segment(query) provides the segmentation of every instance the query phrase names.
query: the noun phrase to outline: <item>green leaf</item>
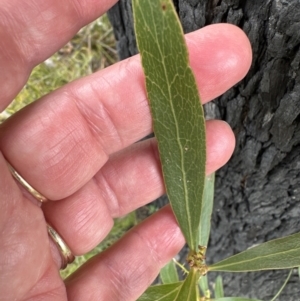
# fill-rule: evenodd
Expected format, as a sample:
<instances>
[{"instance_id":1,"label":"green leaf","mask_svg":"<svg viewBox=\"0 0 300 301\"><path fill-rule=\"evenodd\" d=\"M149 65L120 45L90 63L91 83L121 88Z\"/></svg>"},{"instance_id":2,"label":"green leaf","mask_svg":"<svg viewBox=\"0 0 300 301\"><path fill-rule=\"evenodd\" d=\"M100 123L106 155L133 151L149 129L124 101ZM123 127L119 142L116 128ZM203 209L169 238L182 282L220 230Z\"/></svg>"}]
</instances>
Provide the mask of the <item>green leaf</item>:
<instances>
[{"instance_id":1,"label":"green leaf","mask_svg":"<svg viewBox=\"0 0 300 301\"><path fill-rule=\"evenodd\" d=\"M226 298L221 298L213 299L213 301L260 301L262 300L255 299L251 299L240 297L224 297Z\"/></svg>"},{"instance_id":2,"label":"green leaf","mask_svg":"<svg viewBox=\"0 0 300 301\"><path fill-rule=\"evenodd\" d=\"M206 297L207 293L210 293L209 290L208 280L207 275L203 275L205 276L201 276L199 280L199 285L201 290L204 296L205 295Z\"/></svg>"},{"instance_id":3,"label":"green leaf","mask_svg":"<svg viewBox=\"0 0 300 301\"><path fill-rule=\"evenodd\" d=\"M177 298L171 301L198 301L199 299L199 292L197 284L199 279L199 275L197 271L195 269L191 269L188 275L179 291L177 296L175 297Z\"/></svg>"},{"instance_id":4,"label":"green leaf","mask_svg":"<svg viewBox=\"0 0 300 301\"><path fill-rule=\"evenodd\" d=\"M153 286L149 287L145 292L137 301L174 301L183 283L184 282L177 282L179 283L168 284Z\"/></svg>"},{"instance_id":5,"label":"green leaf","mask_svg":"<svg viewBox=\"0 0 300 301\"><path fill-rule=\"evenodd\" d=\"M206 176L205 181L203 198L202 205L200 221L199 232L199 237L198 244L202 246L207 246L209 238L211 225L211 217L213 208L214 194L215 173L210 174L212 175Z\"/></svg>"},{"instance_id":6,"label":"green leaf","mask_svg":"<svg viewBox=\"0 0 300 301\"><path fill-rule=\"evenodd\" d=\"M195 79L189 64L187 48L185 43L183 31L171 0L133 0L133 7L136 37L141 56L146 79L146 87L153 120L153 128L157 139L165 185L170 202L180 227L190 248L196 252L199 233L198 235L200 221L205 175L206 149L205 134L205 124L203 111Z\"/></svg>"},{"instance_id":7,"label":"green leaf","mask_svg":"<svg viewBox=\"0 0 300 301\"><path fill-rule=\"evenodd\" d=\"M215 298L224 298L224 294L223 285L222 277L220 276L219 275L216 279L215 284Z\"/></svg>"},{"instance_id":8,"label":"green leaf","mask_svg":"<svg viewBox=\"0 0 300 301\"><path fill-rule=\"evenodd\" d=\"M300 265L300 232L286 237L273 240L251 248L243 252L219 262L207 268L211 271L241 272L254 271L276 269L284 269L296 267Z\"/></svg>"},{"instance_id":9,"label":"green leaf","mask_svg":"<svg viewBox=\"0 0 300 301\"><path fill-rule=\"evenodd\" d=\"M160 272L160 277L163 284L167 284L179 282L177 270L175 264L173 260L171 260L168 264L163 267Z\"/></svg>"},{"instance_id":10,"label":"green leaf","mask_svg":"<svg viewBox=\"0 0 300 301\"><path fill-rule=\"evenodd\" d=\"M184 301L182 300L189 301L198 301L198 296L199 298L198 292L197 283L199 276L195 270L191 270L189 274L186 279L182 282L161 285L149 287L146 291L137 301Z\"/></svg>"}]
</instances>

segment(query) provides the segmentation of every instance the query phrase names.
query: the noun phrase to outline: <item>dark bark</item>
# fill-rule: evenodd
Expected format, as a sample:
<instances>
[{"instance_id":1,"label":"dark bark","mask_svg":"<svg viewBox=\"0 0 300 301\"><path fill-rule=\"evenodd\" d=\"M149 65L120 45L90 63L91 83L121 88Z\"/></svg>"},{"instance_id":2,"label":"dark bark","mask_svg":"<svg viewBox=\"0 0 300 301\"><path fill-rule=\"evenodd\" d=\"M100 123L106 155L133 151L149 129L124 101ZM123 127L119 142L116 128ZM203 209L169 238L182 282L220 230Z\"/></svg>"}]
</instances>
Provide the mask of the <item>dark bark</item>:
<instances>
[{"instance_id":1,"label":"dark bark","mask_svg":"<svg viewBox=\"0 0 300 301\"><path fill-rule=\"evenodd\" d=\"M213 23L225 22L234 24L242 28L250 39L253 49L253 64L246 78L210 105L214 115L227 121L232 127L236 136L237 144L231 161L217 173L215 205L212 222L212 233L207 257L211 263L246 249L252 245L300 231L300 144L300 4L299 0L212 0L208 1L190 0L176 0L175 4L185 31L189 32ZM235 296L239 295L269 300L283 283L286 272L282 271L240 274L223 274L227 296ZM131 8L128 0L121 0L110 12L110 18L114 25L121 60L137 52L133 32ZM278 300L293 301L300 299L300 282L295 274Z\"/></svg>"}]
</instances>

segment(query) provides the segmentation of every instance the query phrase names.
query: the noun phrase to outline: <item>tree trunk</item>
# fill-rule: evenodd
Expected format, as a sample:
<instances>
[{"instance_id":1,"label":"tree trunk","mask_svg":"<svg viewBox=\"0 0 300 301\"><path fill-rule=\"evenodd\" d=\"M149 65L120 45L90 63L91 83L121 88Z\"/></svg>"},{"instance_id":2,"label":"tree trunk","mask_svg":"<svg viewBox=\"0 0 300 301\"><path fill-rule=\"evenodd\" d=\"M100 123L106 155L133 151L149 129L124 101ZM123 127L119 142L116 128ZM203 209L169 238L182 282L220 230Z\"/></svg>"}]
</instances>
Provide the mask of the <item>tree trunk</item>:
<instances>
[{"instance_id":1,"label":"tree trunk","mask_svg":"<svg viewBox=\"0 0 300 301\"><path fill-rule=\"evenodd\" d=\"M300 231L300 162L299 158L300 148L300 6L299 0L212 0L208 1L190 0L176 0L175 4L185 32L190 32L209 24L223 22L235 24L243 29L251 41L253 49L253 64L246 78L222 96L211 103L209 108L213 115L228 122L234 130L237 142L234 154L230 162L217 173L216 182L216 189L211 238L207 256L209 262L215 262L260 243ZM222 274L224 278L226 296L241 296L270 300L284 281L288 271L272 271L267 272L240 274ZM123 59L137 53L133 30L130 0L122 0L108 12L115 31L120 58ZM279 300L291 301L300 300L300 283L295 272ZM210 281L214 280L215 275L211 274Z\"/></svg>"}]
</instances>

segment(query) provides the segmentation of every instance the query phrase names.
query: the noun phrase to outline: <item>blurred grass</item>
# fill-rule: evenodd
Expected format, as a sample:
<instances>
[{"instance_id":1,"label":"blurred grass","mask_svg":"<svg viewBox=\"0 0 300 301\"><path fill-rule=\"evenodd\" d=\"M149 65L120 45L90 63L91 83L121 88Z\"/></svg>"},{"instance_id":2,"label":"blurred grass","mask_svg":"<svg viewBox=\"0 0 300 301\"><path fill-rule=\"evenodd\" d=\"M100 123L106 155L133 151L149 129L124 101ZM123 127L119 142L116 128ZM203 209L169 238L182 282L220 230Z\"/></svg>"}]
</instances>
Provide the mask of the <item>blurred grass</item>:
<instances>
[{"instance_id":1,"label":"blurred grass","mask_svg":"<svg viewBox=\"0 0 300 301\"><path fill-rule=\"evenodd\" d=\"M27 83L19 94L6 110L6 113L2 114L2 119L5 119L8 114L12 114L28 104L38 99L44 95L76 79L89 74L113 64L117 59L117 53L115 45L115 41L112 28L106 15L100 18L80 30L69 43L47 60L36 67L33 71Z\"/></svg>"},{"instance_id":2,"label":"blurred grass","mask_svg":"<svg viewBox=\"0 0 300 301\"><path fill-rule=\"evenodd\" d=\"M34 68L27 83L7 109L0 114L0 123L20 109L52 91L78 78L85 76L110 65L117 61L117 53L115 45L115 41L112 28L106 15L83 28L77 33L71 41L51 57L41 64ZM134 212L126 216L115 220L114 227L104 241L93 250L87 254L77 257L73 264L71 264L64 270L60 272L63 279L73 272L91 257L101 252L111 245L117 240L129 229L136 224L136 217Z\"/></svg>"}]
</instances>

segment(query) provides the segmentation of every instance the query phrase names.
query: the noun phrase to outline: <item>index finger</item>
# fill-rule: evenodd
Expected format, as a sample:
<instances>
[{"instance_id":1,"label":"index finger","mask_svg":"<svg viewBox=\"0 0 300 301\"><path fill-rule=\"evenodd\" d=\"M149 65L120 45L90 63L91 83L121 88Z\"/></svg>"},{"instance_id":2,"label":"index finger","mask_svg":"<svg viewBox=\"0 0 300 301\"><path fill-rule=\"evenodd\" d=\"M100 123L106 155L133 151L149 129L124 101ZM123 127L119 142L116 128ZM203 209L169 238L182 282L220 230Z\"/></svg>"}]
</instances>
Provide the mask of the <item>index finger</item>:
<instances>
[{"instance_id":1,"label":"index finger","mask_svg":"<svg viewBox=\"0 0 300 301\"><path fill-rule=\"evenodd\" d=\"M8 1L1 1L0 10L0 67L6 72L0 72L1 93L0 112L8 105L25 84L33 67L45 60L56 51L58 50L74 36L78 30L106 12L118 0L45 0L41 1L37 0L10 0Z\"/></svg>"},{"instance_id":2,"label":"index finger","mask_svg":"<svg viewBox=\"0 0 300 301\"><path fill-rule=\"evenodd\" d=\"M58 199L69 196L90 180L107 160L110 154L124 148L142 138L151 132L152 126L151 117L145 91L144 78L138 55L90 76L74 82L34 103L2 125L0 133L0 145L5 156L8 160L31 185L50 199ZM251 62L251 48L248 40L241 30L231 25L221 24L207 27L188 35L187 42L189 48L191 65L196 77L203 103L215 98L228 89L243 77L248 70Z\"/></svg>"}]
</instances>

